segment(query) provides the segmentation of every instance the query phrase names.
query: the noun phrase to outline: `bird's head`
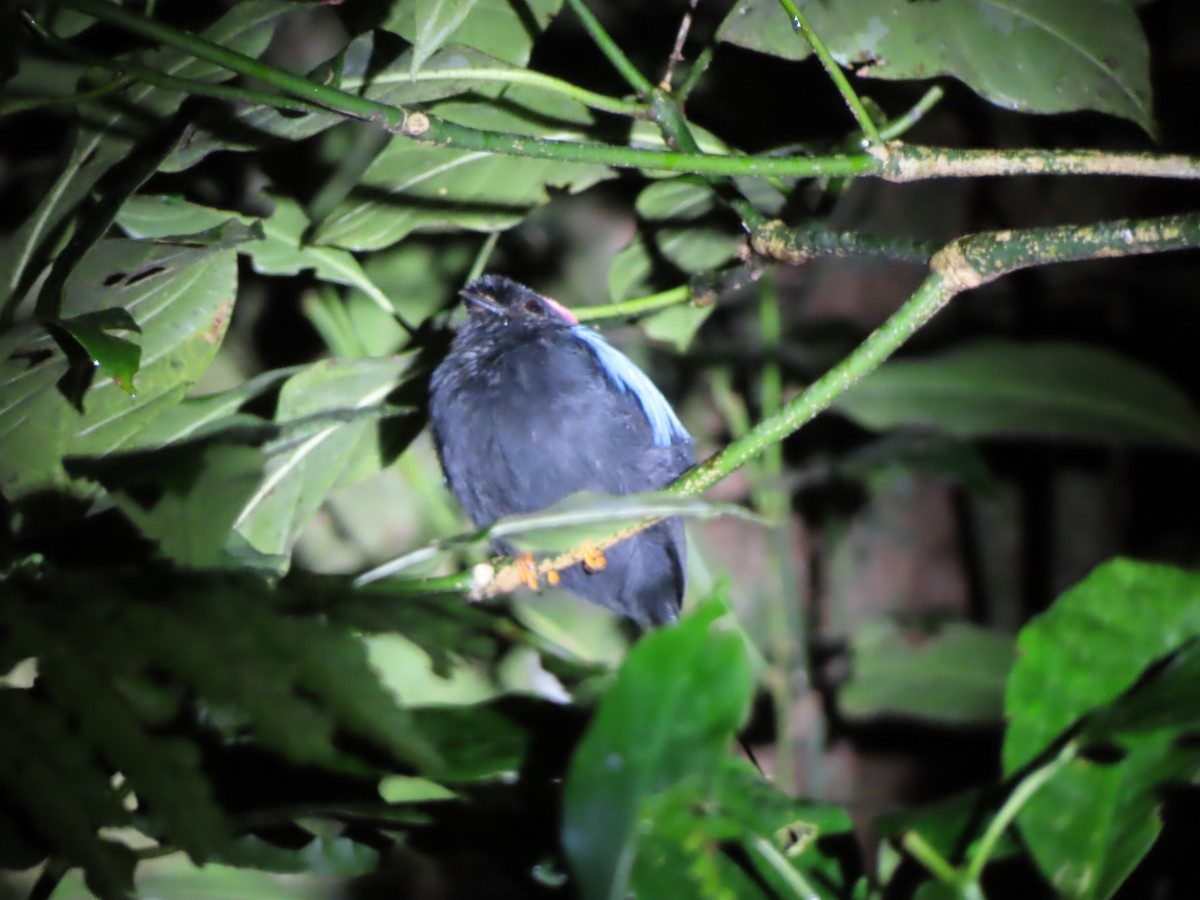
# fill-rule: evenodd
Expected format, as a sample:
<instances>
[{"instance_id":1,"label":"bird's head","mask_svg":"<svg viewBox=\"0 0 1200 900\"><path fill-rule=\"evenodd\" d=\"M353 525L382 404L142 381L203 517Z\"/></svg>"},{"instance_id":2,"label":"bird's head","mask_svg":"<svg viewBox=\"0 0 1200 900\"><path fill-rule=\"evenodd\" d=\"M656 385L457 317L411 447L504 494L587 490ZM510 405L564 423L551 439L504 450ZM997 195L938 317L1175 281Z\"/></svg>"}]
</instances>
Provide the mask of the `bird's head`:
<instances>
[{"instance_id":1,"label":"bird's head","mask_svg":"<svg viewBox=\"0 0 1200 900\"><path fill-rule=\"evenodd\" d=\"M579 320L562 304L504 276L488 274L473 280L459 294L467 301L472 318L480 317L537 328L548 327L572 327L579 324Z\"/></svg>"}]
</instances>

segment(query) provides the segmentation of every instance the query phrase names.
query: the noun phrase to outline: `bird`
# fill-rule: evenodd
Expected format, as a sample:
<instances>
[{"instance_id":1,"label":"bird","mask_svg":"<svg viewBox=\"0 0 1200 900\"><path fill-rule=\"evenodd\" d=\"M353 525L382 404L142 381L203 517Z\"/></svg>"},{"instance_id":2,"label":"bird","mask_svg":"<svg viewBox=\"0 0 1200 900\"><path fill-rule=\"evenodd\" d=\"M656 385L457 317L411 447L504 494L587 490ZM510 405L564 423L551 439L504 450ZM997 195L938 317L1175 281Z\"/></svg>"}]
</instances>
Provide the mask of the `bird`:
<instances>
[{"instance_id":1,"label":"bird","mask_svg":"<svg viewBox=\"0 0 1200 900\"><path fill-rule=\"evenodd\" d=\"M619 495L662 489L694 465L694 442L669 402L640 368L559 302L505 276L490 273L470 281L460 293L469 311L430 381L430 417L434 443L448 486L477 528L485 528L501 517L538 512L579 491ZM576 596L608 608L646 628L675 622L679 615L686 582L686 542L681 519L672 516L605 550L601 564L577 563L557 573L558 584ZM502 541L492 542L500 553L513 556L513 548Z\"/></svg>"}]
</instances>

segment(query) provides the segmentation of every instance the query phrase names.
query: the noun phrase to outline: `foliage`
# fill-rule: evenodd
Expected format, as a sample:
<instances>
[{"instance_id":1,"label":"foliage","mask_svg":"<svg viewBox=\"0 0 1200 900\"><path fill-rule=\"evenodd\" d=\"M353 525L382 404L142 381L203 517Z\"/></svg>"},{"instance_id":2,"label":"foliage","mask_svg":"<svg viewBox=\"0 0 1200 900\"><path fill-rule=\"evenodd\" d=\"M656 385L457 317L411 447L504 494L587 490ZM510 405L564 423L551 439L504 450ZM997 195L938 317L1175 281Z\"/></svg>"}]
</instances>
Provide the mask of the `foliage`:
<instances>
[{"instance_id":1,"label":"foliage","mask_svg":"<svg viewBox=\"0 0 1200 900\"><path fill-rule=\"evenodd\" d=\"M580 0L356 1L333 5L251 0L217 8L63 0L0 10L0 122L4 202L0 286L0 864L30 896L323 896L345 883L403 896L766 897L982 896L998 859L1022 859L1030 881L1079 899L1112 897L1157 842L1164 789L1200 778L1195 698L1200 690L1200 580L1184 569L1117 558L1101 565L1015 634L958 620L872 621L851 634L845 683L824 677L791 580L763 600L766 628L700 570L681 624L628 642L607 613L552 596L470 605L461 594L489 592L475 547L490 535L555 552L665 511L702 520L729 513L783 534L796 480L826 479L868 496L929 471L992 503L1002 490L985 449L999 439L1194 455L1200 424L1187 390L1162 369L1074 332L1061 341L978 335L872 370L955 292L1024 265L1200 245L1194 214L1167 228L1079 229L1075 251L1029 230L986 235L959 255L993 266L960 281L916 226L905 240L832 233L825 223L854 175L892 176L887 159L927 160L926 148L888 145L938 101L909 83L938 75L967 86L960 105L1047 114L1089 110L1157 135L1141 4L1109 0L920 3L886 0L794 4L824 45L807 43L788 22L790 3L743 0L718 13L699 3L685 51L656 86L641 73L661 63L646 39L668 14L624 3L594 4L616 41ZM628 319L671 356L626 345L679 401L703 447L729 446L711 471L746 470L751 508L672 494L619 500L574 497L559 508L463 537L421 436L428 375L446 347L456 287L486 265L595 305L583 319ZM1003 768L984 789L880 819L880 859L861 865L845 808L790 795L798 685L809 682L851 728L883 720L1002 730ZM836 363L860 338L808 332L782 300L785 266L849 252L933 264L911 304L952 282L952 290L875 332L893 343L868 365ZM739 92L737 67L799 72L815 46L829 72L848 67L879 104L840 84L858 130L805 118L786 91ZM1197 178L1200 162L1148 155L1077 158L995 151L989 161L1057 174L1171 165L1177 178ZM859 442L806 469L783 456L782 440L827 405ZM730 749L754 715L756 682L769 693L775 784ZM595 231L616 209L629 226L623 249ZM784 398L825 371L831 393ZM382 581L352 575L398 553ZM785 224L800 250L765 240ZM301 875L285 894L268 873ZM735 299L758 287L759 313ZM945 149L940 166L972 158Z\"/></svg>"}]
</instances>

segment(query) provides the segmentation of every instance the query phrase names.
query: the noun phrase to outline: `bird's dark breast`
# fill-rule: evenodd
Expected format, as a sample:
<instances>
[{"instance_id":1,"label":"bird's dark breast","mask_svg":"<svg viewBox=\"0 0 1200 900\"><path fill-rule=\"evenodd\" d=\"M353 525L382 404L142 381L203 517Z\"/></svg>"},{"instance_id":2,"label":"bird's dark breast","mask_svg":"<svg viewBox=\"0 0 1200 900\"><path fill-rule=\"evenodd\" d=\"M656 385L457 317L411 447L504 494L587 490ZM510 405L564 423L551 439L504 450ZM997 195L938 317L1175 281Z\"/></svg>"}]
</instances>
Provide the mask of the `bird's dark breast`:
<instances>
[{"instance_id":1,"label":"bird's dark breast","mask_svg":"<svg viewBox=\"0 0 1200 900\"><path fill-rule=\"evenodd\" d=\"M655 446L647 419L635 397L611 384L589 348L564 328L529 331L511 327L482 336L469 324L457 335L450 354L433 376L431 410L435 440L449 485L475 523L482 527L503 516L538 511L580 490L619 494L657 489L669 483L693 463L690 442L679 441L669 447ZM651 625L674 619L682 596L685 552L682 523L665 521L608 550L606 568L590 573L578 565L561 573L562 587Z\"/></svg>"}]
</instances>

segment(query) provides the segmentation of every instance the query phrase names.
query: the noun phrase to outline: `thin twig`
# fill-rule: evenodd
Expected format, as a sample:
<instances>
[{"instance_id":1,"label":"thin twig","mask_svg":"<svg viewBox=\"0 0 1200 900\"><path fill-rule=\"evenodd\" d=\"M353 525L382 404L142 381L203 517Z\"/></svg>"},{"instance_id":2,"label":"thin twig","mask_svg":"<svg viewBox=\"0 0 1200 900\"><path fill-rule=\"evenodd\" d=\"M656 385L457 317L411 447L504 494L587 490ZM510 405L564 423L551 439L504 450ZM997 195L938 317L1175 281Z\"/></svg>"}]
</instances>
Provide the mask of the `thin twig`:
<instances>
[{"instance_id":1,"label":"thin twig","mask_svg":"<svg viewBox=\"0 0 1200 900\"><path fill-rule=\"evenodd\" d=\"M675 68L677 64L683 60L683 47L691 27L694 12L699 0L689 0L689 7L683 14L673 48L668 60L664 75L660 82L659 87L663 92L670 92Z\"/></svg>"}]
</instances>

